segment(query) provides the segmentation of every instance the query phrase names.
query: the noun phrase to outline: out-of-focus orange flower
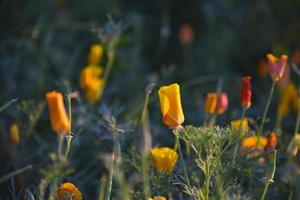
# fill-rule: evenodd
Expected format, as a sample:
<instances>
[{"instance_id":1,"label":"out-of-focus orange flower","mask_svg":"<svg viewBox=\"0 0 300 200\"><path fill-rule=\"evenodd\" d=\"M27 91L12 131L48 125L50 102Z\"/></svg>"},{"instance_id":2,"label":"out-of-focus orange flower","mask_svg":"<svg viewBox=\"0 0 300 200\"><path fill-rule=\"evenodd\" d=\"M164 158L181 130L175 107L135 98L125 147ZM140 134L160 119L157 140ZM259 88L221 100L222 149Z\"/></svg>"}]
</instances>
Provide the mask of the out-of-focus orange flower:
<instances>
[{"instance_id":1,"label":"out-of-focus orange flower","mask_svg":"<svg viewBox=\"0 0 300 200\"><path fill-rule=\"evenodd\" d=\"M269 72L268 64L265 59L261 59L259 60L258 61L257 66L258 74L260 78L264 78Z\"/></svg>"},{"instance_id":2,"label":"out-of-focus orange flower","mask_svg":"<svg viewBox=\"0 0 300 200\"><path fill-rule=\"evenodd\" d=\"M166 198L162 196L156 196L153 198L148 198L148 200L166 200Z\"/></svg>"},{"instance_id":3,"label":"out-of-focus orange flower","mask_svg":"<svg viewBox=\"0 0 300 200\"><path fill-rule=\"evenodd\" d=\"M232 120L231 123L232 130L233 128L235 131L239 131L240 135L240 137L242 137L249 131L249 127L248 120L247 118L243 118L243 119Z\"/></svg>"},{"instance_id":4,"label":"out-of-focus orange flower","mask_svg":"<svg viewBox=\"0 0 300 200\"><path fill-rule=\"evenodd\" d=\"M272 78L274 81L278 81L282 79L285 70L288 57L287 55L283 55L279 58L276 57L272 54L267 54L268 61L270 74Z\"/></svg>"},{"instance_id":5,"label":"out-of-focus orange flower","mask_svg":"<svg viewBox=\"0 0 300 200\"><path fill-rule=\"evenodd\" d=\"M99 66L93 65L89 65L82 70L80 74L80 86L84 91L85 95L85 99L90 103L94 103L98 102L101 98L102 97L103 89L104 83L103 85L103 80L101 77L103 73L103 68Z\"/></svg>"},{"instance_id":6,"label":"out-of-focus orange flower","mask_svg":"<svg viewBox=\"0 0 300 200\"><path fill-rule=\"evenodd\" d=\"M298 94L297 89L294 83L290 82L283 88L282 88L279 101L278 108L277 112L279 117L283 117L288 115L289 114L293 111L297 111L298 109Z\"/></svg>"},{"instance_id":7,"label":"out-of-focus orange flower","mask_svg":"<svg viewBox=\"0 0 300 200\"><path fill-rule=\"evenodd\" d=\"M16 123L13 123L11 127L10 128L10 133L11 139L14 144L18 144L20 141L20 136L19 129Z\"/></svg>"},{"instance_id":8,"label":"out-of-focus orange flower","mask_svg":"<svg viewBox=\"0 0 300 200\"><path fill-rule=\"evenodd\" d=\"M274 151L277 146L277 136L275 132L271 132L268 137L268 141L265 147L265 151L271 152Z\"/></svg>"},{"instance_id":9,"label":"out-of-focus orange flower","mask_svg":"<svg viewBox=\"0 0 300 200\"><path fill-rule=\"evenodd\" d=\"M80 200L82 199L82 195L80 191L74 184L67 182L68 183L64 183L58 188L57 192L57 196L58 200Z\"/></svg>"},{"instance_id":10,"label":"out-of-focus orange flower","mask_svg":"<svg viewBox=\"0 0 300 200\"><path fill-rule=\"evenodd\" d=\"M222 92L219 96L218 95L217 102L215 112L218 114L223 114L228 108L228 102L229 104L227 93Z\"/></svg>"},{"instance_id":11,"label":"out-of-focus orange flower","mask_svg":"<svg viewBox=\"0 0 300 200\"><path fill-rule=\"evenodd\" d=\"M209 92L206 97L205 102L204 109L206 113L210 113L210 114L214 113L216 108L217 102L217 94L214 92Z\"/></svg>"},{"instance_id":12,"label":"out-of-focus orange flower","mask_svg":"<svg viewBox=\"0 0 300 200\"><path fill-rule=\"evenodd\" d=\"M185 23L181 25L179 32L179 39L180 43L184 45L188 45L192 43L194 39L194 34L192 26L189 24Z\"/></svg>"},{"instance_id":13,"label":"out-of-focus orange flower","mask_svg":"<svg viewBox=\"0 0 300 200\"><path fill-rule=\"evenodd\" d=\"M160 106L164 124L172 128L175 128L181 125L184 121L184 116L181 103L180 92L180 88L178 84L172 84L167 86L163 86L159 89L158 94L159 94Z\"/></svg>"},{"instance_id":14,"label":"out-of-focus orange flower","mask_svg":"<svg viewBox=\"0 0 300 200\"><path fill-rule=\"evenodd\" d=\"M151 154L154 160L155 166L157 170L157 171L166 172L172 172L175 165L178 159L178 155L176 151L170 148L166 147L161 147L163 148L154 148L151 150Z\"/></svg>"},{"instance_id":15,"label":"out-of-focus orange flower","mask_svg":"<svg viewBox=\"0 0 300 200\"><path fill-rule=\"evenodd\" d=\"M96 65L100 63L102 59L103 55L103 46L99 44L95 44L90 47L90 50L88 58L88 63L91 65Z\"/></svg>"},{"instance_id":16,"label":"out-of-focus orange flower","mask_svg":"<svg viewBox=\"0 0 300 200\"><path fill-rule=\"evenodd\" d=\"M65 107L63 99L63 95L59 92L54 91L46 93L46 96L48 104L50 119L51 125L53 130L58 134L68 134L70 131L70 123Z\"/></svg>"},{"instance_id":17,"label":"out-of-focus orange flower","mask_svg":"<svg viewBox=\"0 0 300 200\"><path fill-rule=\"evenodd\" d=\"M251 84L250 80L251 82L251 77L249 76L245 76L244 78L243 76L242 83L241 92L240 96L242 107L247 109L250 108L252 101L251 101L252 99L252 95Z\"/></svg>"},{"instance_id":18,"label":"out-of-focus orange flower","mask_svg":"<svg viewBox=\"0 0 300 200\"><path fill-rule=\"evenodd\" d=\"M245 150L255 148L260 149L264 149L268 142L268 139L266 137L262 136L259 136L255 135L253 136L245 137L242 141L242 149ZM258 142L259 139L259 144Z\"/></svg>"},{"instance_id":19,"label":"out-of-focus orange flower","mask_svg":"<svg viewBox=\"0 0 300 200\"><path fill-rule=\"evenodd\" d=\"M291 58L291 62L295 65L299 65L300 63L300 49L296 49L292 54Z\"/></svg>"}]
</instances>

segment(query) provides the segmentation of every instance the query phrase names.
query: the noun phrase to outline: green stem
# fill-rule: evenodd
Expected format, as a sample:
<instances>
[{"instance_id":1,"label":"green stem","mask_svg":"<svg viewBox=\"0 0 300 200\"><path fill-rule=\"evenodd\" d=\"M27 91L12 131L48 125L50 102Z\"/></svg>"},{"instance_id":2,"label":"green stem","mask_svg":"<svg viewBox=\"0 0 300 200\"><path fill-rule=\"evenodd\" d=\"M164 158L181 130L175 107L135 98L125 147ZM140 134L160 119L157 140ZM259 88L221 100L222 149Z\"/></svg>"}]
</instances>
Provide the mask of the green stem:
<instances>
[{"instance_id":1,"label":"green stem","mask_svg":"<svg viewBox=\"0 0 300 200\"><path fill-rule=\"evenodd\" d=\"M65 159L66 161L69 154L70 151L71 143L73 136L70 134L65 136L67 141L67 145L64 157L64 161Z\"/></svg>"},{"instance_id":2,"label":"green stem","mask_svg":"<svg viewBox=\"0 0 300 200\"><path fill-rule=\"evenodd\" d=\"M264 114L263 112L262 120L260 125L258 134L261 135L262 135L264 125L267 115L269 108L271 102L275 87L276 83L276 81L274 81L273 80L272 85L268 98L267 103L265 107Z\"/></svg>"},{"instance_id":3,"label":"green stem","mask_svg":"<svg viewBox=\"0 0 300 200\"><path fill-rule=\"evenodd\" d=\"M14 171L7 174L2 177L0 177L0 184L4 182L12 177L13 177L24 172L25 171L32 169L32 165L29 165L25 167Z\"/></svg>"},{"instance_id":4,"label":"green stem","mask_svg":"<svg viewBox=\"0 0 300 200\"><path fill-rule=\"evenodd\" d=\"M183 158L183 155L181 149L179 138L176 133L175 135L176 139L176 143L178 148L180 159L180 160L183 170L187 183L190 189L191 189L191 186L187 171L185 164L185 162Z\"/></svg>"},{"instance_id":5,"label":"green stem","mask_svg":"<svg viewBox=\"0 0 300 200\"><path fill-rule=\"evenodd\" d=\"M142 156L142 170L143 182L143 186L144 194L146 199L150 198L150 192L149 175L149 164L147 158L147 154L144 153Z\"/></svg>"},{"instance_id":6,"label":"green stem","mask_svg":"<svg viewBox=\"0 0 300 200\"><path fill-rule=\"evenodd\" d=\"M114 154L111 156L113 157L112 162L112 166L109 172L109 177L107 185L106 190L105 200L110 200L111 192L112 188L112 184L114 173L114 163L115 159L114 158Z\"/></svg>"},{"instance_id":7,"label":"green stem","mask_svg":"<svg viewBox=\"0 0 300 200\"><path fill-rule=\"evenodd\" d=\"M272 161L272 169L271 167L270 172L267 171L267 175L266 178L267 178L264 188L263 192L261 196L260 200L264 200L267 193L267 191L271 182L273 182L274 174L275 176L276 166L277 150L276 151L275 149L274 154ZM269 176L268 173L269 173L270 173Z\"/></svg>"},{"instance_id":8,"label":"green stem","mask_svg":"<svg viewBox=\"0 0 300 200\"><path fill-rule=\"evenodd\" d=\"M233 157L233 162L231 163L235 164L238 151L239 147L240 140L241 140L242 124L243 121L241 121L245 118L246 114L246 110L248 109L243 107L242 114L240 120L241 120L238 131L238 136L236 137L238 137L235 145Z\"/></svg>"},{"instance_id":9,"label":"green stem","mask_svg":"<svg viewBox=\"0 0 300 200\"><path fill-rule=\"evenodd\" d=\"M58 156L58 160L61 161L62 159L62 154L63 144L64 138L64 134L59 134L58 137L58 148L57 152Z\"/></svg>"},{"instance_id":10,"label":"green stem","mask_svg":"<svg viewBox=\"0 0 300 200\"><path fill-rule=\"evenodd\" d=\"M106 175L102 177L101 180L99 192L98 196L98 200L104 200L105 192L105 187L107 179Z\"/></svg>"}]
</instances>

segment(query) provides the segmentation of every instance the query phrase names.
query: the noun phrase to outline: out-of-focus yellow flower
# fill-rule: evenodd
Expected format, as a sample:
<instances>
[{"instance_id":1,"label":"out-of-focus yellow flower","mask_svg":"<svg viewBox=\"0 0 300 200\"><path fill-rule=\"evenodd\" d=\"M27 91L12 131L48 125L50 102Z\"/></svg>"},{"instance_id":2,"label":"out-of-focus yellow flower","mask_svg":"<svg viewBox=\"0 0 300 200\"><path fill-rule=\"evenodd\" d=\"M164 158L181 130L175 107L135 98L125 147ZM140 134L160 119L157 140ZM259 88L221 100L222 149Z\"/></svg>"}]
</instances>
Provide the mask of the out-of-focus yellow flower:
<instances>
[{"instance_id":1,"label":"out-of-focus yellow flower","mask_svg":"<svg viewBox=\"0 0 300 200\"><path fill-rule=\"evenodd\" d=\"M249 131L249 127L248 120L247 118L243 118L243 119L232 120L231 123L232 130L233 129L237 131L239 131L240 137L243 137L245 134L246 133Z\"/></svg>"},{"instance_id":2,"label":"out-of-focus yellow flower","mask_svg":"<svg viewBox=\"0 0 300 200\"><path fill-rule=\"evenodd\" d=\"M291 156L296 156L299 151L300 147L300 133L297 133L292 139L289 144L287 150L287 154Z\"/></svg>"},{"instance_id":3,"label":"out-of-focus yellow flower","mask_svg":"<svg viewBox=\"0 0 300 200\"><path fill-rule=\"evenodd\" d=\"M50 92L49 91L46 95L49 111L51 125L53 130L58 134L66 134L70 133L70 123L65 107L62 93L54 91Z\"/></svg>"},{"instance_id":4,"label":"out-of-focus yellow flower","mask_svg":"<svg viewBox=\"0 0 300 200\"><path fill-rule=\"evenodd\" d=\"M95 103L101 99L103 91L103 81L101 77L103 73L103 68L95 65L89 65L82 70L80 74L80 86L84 91L86 100L90 103Z\"/></svg>"},{"instance_id":5,"label":"out-of-focus yellow flower","mask_svg":"<svg viewBox=\"0 0 300 200\"><path fill-rule=\"evenodd\" d=\"M10 133L11 139L14 144L18 144L20 140L20 138L19 129L16 123L13 123L11 127L10 128Z\"/></svg>"},{"instance_id":6,"label":"out-of-focus yellow flower","mask_svg":"<svg viewBox=\"0 0 300 200\"><path fill-rule=\"evenodd\" d=\"M80 191L74 184L67 182L68 183L64 183L58 188L57 192L57 196L58 200L80 200L82 199L82 195Z\"/></svg>"},{"instance_id":7,"label":"out-of-focus yellow flower","mask_svg":"<svg viewBox=\"0 0 300 200\"><path fill-rule=\"evenodd\" d=\"M243 139L242 142L242 149L245 150L255 148L260 149L264 149L268 142L268 139L266 137L262 136L261 136L253 135L255 136L250 136ZM258 140L259 139L259 144L257 144ZM260 139L258 138L260 137Z\"/></svg>"},{"instance_id":8,"label":"out-of-focus yellow flower","mask_svg":"<svg viewBox=\"0 0 300 200\"><path fill-rule=\"evenodd\" d=\"M178 155L176 151L172 149L167 147L162 147L164 148L154 148L151 150L151 154L154 160L155 166L158 171L165 172L171 172L173 169L178 159Z\"/></svg>"},{"instance_id":9,"label":"out-of-focus yellow flower","mask_svg":"<svg viewBox=\"0 0 300 200\"><path fill-rule=\"evenodd\" d=\"M95 44L90 47L90 50L88 58L88 63L91 65L96 65L100 63L102 59L103 55L103 46L99 44Z\"/></svg>"},{"instance_id":10,"label":"out-of-focus yellow flower","mask_svg":"<svg viewBox=\"0 0 300 200\"><path fill-rule=\"evenodd\" d=\"M213 92L209 92L206 97L205 102L204 109L206 113L210 113L210 114L214 113L216 108L217 102L217 93Z\"/></svg>"},{"instance_id":11,"label":"out-of-focus yellow flower","mask_svg":"<svg viewBox=\"0 0 300 200\"><path fill-rule=\"evenodd\" d=\"M287 116L289 114L293 111L297 111L298 109L298 96L297 89L294 83L290 82L282 89L280 96L280 98L278 108L278 115L281 117Z\"/></svg>"},{"instance_id":12,"label":"out-of-focus yellow flower","mask_svg":"<svg viewBox=\"0 0 300 200\"><path fill-rule=\"evenodd\" d=\"M163 123L168 126L172 128L175 128L181 125L184 121L184 116L181 103L180 93L180 89L179 85L175 83L167 86L162 86L158 91L160 103L161 111L163 119Z\"/></svg>"},{"instance_id":13,"label":"out-of-focus yellow flower","mask_svg":"<svg viewBox=\"0 0 300 200\"><path fill-rule=\"evenodd\" d=\"M156 196L153 198L148 198L148 200L166 200L166 198L162 196Z\"/></svg>"}]
</instances>

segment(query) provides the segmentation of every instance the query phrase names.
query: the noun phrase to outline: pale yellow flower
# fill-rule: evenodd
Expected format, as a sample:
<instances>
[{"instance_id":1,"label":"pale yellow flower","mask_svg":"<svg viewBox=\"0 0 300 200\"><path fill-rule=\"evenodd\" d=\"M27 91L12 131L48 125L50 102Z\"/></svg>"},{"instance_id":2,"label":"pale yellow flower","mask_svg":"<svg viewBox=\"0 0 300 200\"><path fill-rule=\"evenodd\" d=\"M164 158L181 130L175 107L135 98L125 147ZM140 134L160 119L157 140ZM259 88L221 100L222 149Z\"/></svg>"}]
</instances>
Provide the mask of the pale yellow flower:
<instances>
[{"instance_id":1,"label":"pale yellow flower","mask_svg":"<svg viewBox=\"0 0 300 200\"><path fill-rule=\"evenodd\" d=\"M232 129L238 132L239 132L241 138L242 137L249 131L249 126L247 118L243 118L243 119L232 120L231 123L231 125Z\"/></svg>"},{"instance_id":2,"label":"pale yellow flower","mask_svg":"<svg viewBox=\"0 0 300 200\"><path fill-rule=\"evenodd\" d=\"M176 151L170 148L166 147L161 147L163 148L153 148L151 151L152 156L154 160L155 166L158 171L165 172L170 172L173 170L178 159L178 155Z\"/></svg>"}]
</instances>

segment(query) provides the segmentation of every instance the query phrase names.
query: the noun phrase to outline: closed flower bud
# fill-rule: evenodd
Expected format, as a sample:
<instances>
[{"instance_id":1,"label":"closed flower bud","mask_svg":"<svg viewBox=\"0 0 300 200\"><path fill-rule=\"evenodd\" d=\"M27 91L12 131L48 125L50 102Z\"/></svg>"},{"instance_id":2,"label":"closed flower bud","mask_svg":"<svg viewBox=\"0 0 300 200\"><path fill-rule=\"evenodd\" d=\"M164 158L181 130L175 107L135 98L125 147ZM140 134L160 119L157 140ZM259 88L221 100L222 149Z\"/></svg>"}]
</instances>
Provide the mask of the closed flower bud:
<instances>
[{"instance_id":1,"label":"closed flower bud","mask_svg":"<svg viewBox=\"0 0 300 200\"><path fill-rule=\"evenodd\" d=\"M178 155L176 151L172 149L167 147L162 147L164 148L154 148L151 150L151 154L154 160L155 168L156 166L157 171L164 172L172 172L175 165L178 159Z\"/></svg>"},{"instance_id":2,"label":"closed flower bud","mask_svg":"<svg viewBox=\"0 0 300 200\"><path fill-rule=\"evenodd\" d=\"M223 114L228 108L228 98L227 93L222 92L218 97L217 100L216 108L215 112L218 114Z\"/></svg>"},{"instance_id":3,"label":"closed flower bud","mask_svg":"<svg viewBox=\"0 0 300 200\"><path fill-rule=\"evenodd\" d=\"M184 121L184 116L181 103L180 93L180 89L178 84L172 84L170 85L161 87L158 92L159 96L160 104L161 111L163 119L163 123L168 126L172 128L176 128L180 126Z\"/></svg>"},{"instance_id":4,"label":"closed flower bud","mask_svg":"<svg viewBox=\"0 0 300 200\"><path fill-rule=\"evenodd\" d=\"M62 93L54 91L50 92L49 91L46 95L48 106L49 113L50 117L50 120L53 131L54 131L58 134L68 134L70 131L70 123L65 107Z\"/></svg>"},{"instance_id":5,"label":"closed flower bud","mask_svg":"<svg viewBox=\"0 0 300 200\"><path fill-rule=\"evenodd\" d=\"M292 139L289 144L287 150L287 154L291 156L296 156L298 154L300 145L300 135L298 132Z\"/></svg>"},{"instance_id":6,"label":"closed flower bud","mask_svg":"<svg viewBox=\"0 0 300 200\"><path fill-rule=\"evenodd\" d=\"M68 183L64 183L58 188L57 193L57 199L60 200L68 200L66 199L75 200L80 200L82 199L82 195L80 191L74 184L70 183L66 182Z\"/></svg>"},{"instance_id":7,"label":"closed flower bud","mask_svg":"<svg viewBox=\"0 0 300 200\"><path fill-rule=\"evenodd\" d=\"M16 123L13 123L11 127L10 128L10 132L11 140L14 144L18 144L20 142L20 138L19 129Z\"/></svg>"},{"instance_id":8,"label":"closed flower bud","mask_svg":"<svg viewBox=\"0 0 300 200\"><path fill-rule=\"evenodd\" d=\"M271 132L268 137L268 142L265 148L265 150L270 152L274 151L277 146L277 136L275 132Z\"/></svg>"},{"instance_id":9,"label":"closed flower bud","mask_svg":"<svg viewBox=\"0 0 300 200\"><path fill-rule=\"evenodd\" d=\"M90 47L90 50L88 58L88 63L92 65L96 65L100 63L102 59L103 53L103 46L98 44L95 44Z\"/></svg>"},{"instance_id":10,"label":"closed flower bud","mask_svg":"<svg viewBox=\"0 0 300 200\"><path fill-rule=\"evenodd\" d=\"M241 94L240 96L242 107L247 109L250 108L251 104L252 97L251 84L251 77L249 76L245 76L247 77L243 77L242 81Z\"/></svg>"},{"instance_id":11,"label":"closed flower bud","mask_svg":"<svg viewBox=\"0 0 300 200\"><path fill-rule=\"evenodd\" d=\"M194 34L192 26L190 24L184 23L186 24L182 24L179 31L179 40L182 45L188 45L192 43L194 39Z\"/></svg>"},{"instance_id":12,"label":"closed flower bud","mask_svg":"<svg viewBox=\"0 0 300 200\"><path fill-rule=\"evenodd\" d=\"M285 69L286 67L286 63L288 58L287 55L283 55L279 58L276 57L272 54L267 54L268 61L269 67L269 71L271 76L273 80L273 81L277 81L281 80L284 74Z\"/></svg>"},{"instance_id":13,"label":"closed flower bud","mask_svg":"<svg viewBox=\"0 0 300 200\"><path fill-rule=\"evenodd\" d=\"M205 101L204 109L206 113L210 113L210 114L214 113L216 108L217 102L217 94L215 92L211 92L207 94Z\"/></svg>"}]
</instances>

